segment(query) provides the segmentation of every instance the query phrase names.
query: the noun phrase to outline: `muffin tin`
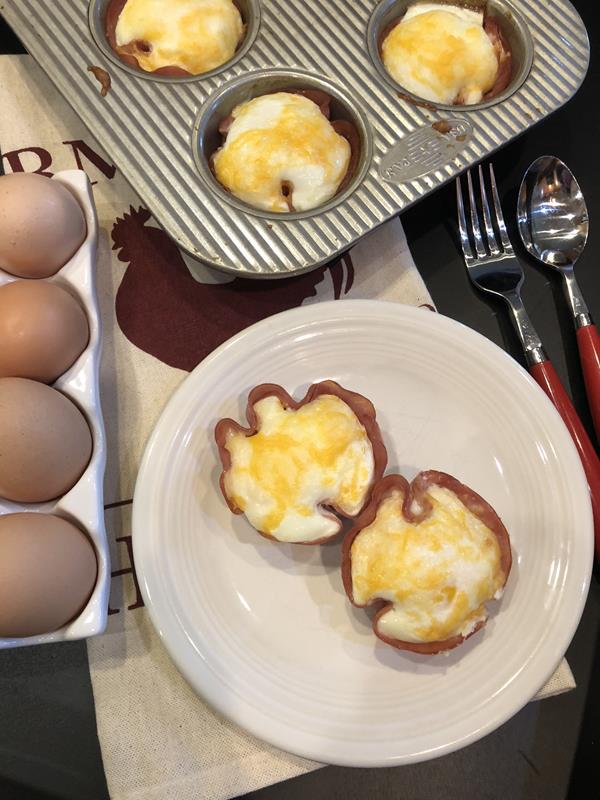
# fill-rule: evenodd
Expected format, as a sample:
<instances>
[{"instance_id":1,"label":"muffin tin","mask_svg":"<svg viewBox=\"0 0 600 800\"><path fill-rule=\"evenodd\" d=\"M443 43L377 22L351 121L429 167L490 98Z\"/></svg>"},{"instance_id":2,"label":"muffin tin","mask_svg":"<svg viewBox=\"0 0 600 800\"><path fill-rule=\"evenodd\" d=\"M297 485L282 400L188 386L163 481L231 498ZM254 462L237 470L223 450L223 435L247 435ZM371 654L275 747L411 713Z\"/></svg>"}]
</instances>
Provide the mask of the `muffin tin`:
<instances>
[{"instance_id":1,"label":"muffin tin","mask_svg":"<svg viewBox=\"0 0 600 800\"><path fill-rule=\"evenodd\" d=\"M74 194L84 212L87 226L86 239L70 261L48 280L66 289L79 300L87 315L90 335L86 348L69 370L58 378L52 385L75 403L84 414L92 433L93 447L91 458L81 478L67 494L53 501L33 504L17 503L0 498L0 515L25 511L54 514L70 521L86 532L95 549L98 571L95 587L87 605L76 619L59 630L51 633L23 638L0 639L0 649L36 644L85 638L101 633L106 628L110 582L109 552L104 522L103 483L106 458L104 429L99 396L99 370L101 347L100 313L96 293L95 268L96 264L97 222L91 187L84 171L70 170L56 173L53 179L62 183ZM19 279L0 270L0 286Z\"/></svg>"},{"instance_id":2,"label":"muffin tin","mask_svg":"<svg viewBox=\"0 0 600 800\"><path fill-rule=\"evenodd\" d=\"M377 45L383 27L404 12L410 0L332 0L326 4L311 0L240 0L239 5L247 25L246 37L232 60L206 75L174 78L147 74L123 64L107 44L103 23L108 0L12 0L5 0L2 14L106 150L165 229L184 250L209 265L241 276L262 278L283 277L313 269L339 255L369 231L421 199L471 165L483 159L564 104L576 92L585 75L589 60L589 42L582 20L568 0L512 0L488 0L489 10L502 17L502 28L514 50L515 72L508 90L488 103L459 107L422 103L395 84L382 67ZM298 87L326 89L334 99L334 116L354 120L363 143L358 170L349 187L324 206L308 212L281 215L258 211L228 194L214 179L207 163L210 148L215 148L217 123L238 103L265 92ZM98 66L110 73L111 87L104 98L88 66Z\"/></svg>"}]
</instances>

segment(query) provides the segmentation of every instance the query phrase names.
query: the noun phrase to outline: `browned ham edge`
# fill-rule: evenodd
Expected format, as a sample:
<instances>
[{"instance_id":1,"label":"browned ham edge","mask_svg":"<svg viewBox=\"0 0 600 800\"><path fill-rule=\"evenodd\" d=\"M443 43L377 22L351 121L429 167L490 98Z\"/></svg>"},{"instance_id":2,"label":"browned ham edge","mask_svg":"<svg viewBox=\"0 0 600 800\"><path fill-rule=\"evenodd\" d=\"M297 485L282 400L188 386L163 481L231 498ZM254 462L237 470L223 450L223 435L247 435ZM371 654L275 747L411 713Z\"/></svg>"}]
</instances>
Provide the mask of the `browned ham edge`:
<instances>
[{"instance_id":1,"label":"browned ham edge","mask_svg":"<svg viewBox=\"0 0 600 800\"><path fill-rule=\"evenodd\" d=\"M493 45L498 61L498 71L494 85L491 88L484 96L484 100L488 100L499 95L504 92L511 82L513 72L512 55L511 49L502 31L498 19L492 16L486 15L484 18L484 28Z\"/></svg>"},{"instance_id":2,"label":"browned ham edge","mask_svg":"<svg viewBox=\"0 0 600 800\"><path fill-rule=\"evenodd\" d=\"M126 45L118 46L116 38L116 29L120 15L128 0L110 0L106 11L105 32L110 46L123 62L127 65L151 74L169 77L188 77L192 75L189 71L175 65L162 67L153 71L142 69L136 56L140 51L146 53L151 52L151 44L143 41L130 42ZM236 49L240 47L245 37L247 27L244 23L241 36ZM237 2L233 0L240 13L242 12Z\"/></svg>"},{"instance_id":3,"label":"browned ham edge","mask_svg":"<svg viewBox=\"0 0 600 800\"><path fill-rule=\"evenodd\" d=\"M247 437L255 435L259 429L255 406L261 399L274 396L278 398L284 408L296 410L323 395L333 395L339 397L354 413L365 429L372 446L374 466L371 488L380 479L387 465L387 453L379 427L376 421L376 412L374 406L366 397L346 389L335 382L327 380L311 385L303 399L299 401L294 400L279 384L260 384L250 391L246 409L248 427L244 427L232 419L221 419L216 425L214 435L223 469L220 478L221 491L230 510L235 514L243 513L228 495L225 486L225 476L231 465L231 456L225 446L231 434L242 434ZM341 528L341 522L333 512L347 516L333 504L322 508L333 518L340 523L338 533L310 542L300 541L295 543L309 545L320 544L337 536ZM258 530L261 535L271 540L278 541L271 534ZM369 502L370 490L365 497L365 504Z\"/></svg>"},{"instance_id":4,"label":"browned ham edge","mask_svg":"<svg viewBox=\"0 0 600 800\"><path fill-rule=\"evenodd\" d=\"M234 120L233 114L231 114L221 120L219 124L218 129L219 133L223 136L225 141L227 135Z\"/></svg>"},{"instance_id":5,"label":"browned ham edge","mask_svg":"<svg viewBox=\"0 0 600 800\"><path fill-rule=\"evenodd\" d=\"M293 184L290 180L286 180L281 182L281 193L288 206L288 210L291 212L295 211L293 204Z\"/></svg>"},{"instance_id":6,"label":"browned ham edge","mask_svg":"<svg viewBox=\"0 0 600 800\"><path fill-rule=\"evenodd\" d=\"M328 119L330 119L330 110L331 98L329 94L321 90L315 89L301 89L293 92L294 93L305 97L315 103L320 109L324 116Z\"/></svg>"},{"instance_id":7,"label":"browned ham edge","mask_svg":"<svg viewBox=\"0 0 600 800\"><path fill-rule=\"evenodd\" d=\"M429 101L422 99L418 99L411 96L403 92L398 91L397 96L401 99L417 107L421 107L431 111L436 111L437 109L436 105Z\"/></svg>"},{"instance_id":8,"label":"browned ham edge","mask_svg":"<svg viewBox=\"0 0 600 800\"><path fill-rule=\"evenodd\" d=\"M427 491L430 486L437 485L450 491L494 533L500 549L500 566L505 586L512 564L512 556L508 532L496 512L482 497L453 477L443 472L428 470L418 474L411 483L399 474L388 475L380 480L373 488L370 502L357 518L353 527L346 536L342 545L342 580L347 595L353 606L362 607L354 601L352 575L352 546L357 536L375 520L380 504L395 491L399 491L403 497L402 513L407 522L418 523L426 519L431 513L432 507L427 497ZM479 630L484 624L484 620L467 636L455 636L443 641L419 643L390 639L378 630L378 621L394 604L385 600L375 600L367 605L380 606L373 620L373 629L376 636L394 648L429 655L453 649ZM414 512L413 507L418 507L420 511Z\"/></svg>"}]
</instances>

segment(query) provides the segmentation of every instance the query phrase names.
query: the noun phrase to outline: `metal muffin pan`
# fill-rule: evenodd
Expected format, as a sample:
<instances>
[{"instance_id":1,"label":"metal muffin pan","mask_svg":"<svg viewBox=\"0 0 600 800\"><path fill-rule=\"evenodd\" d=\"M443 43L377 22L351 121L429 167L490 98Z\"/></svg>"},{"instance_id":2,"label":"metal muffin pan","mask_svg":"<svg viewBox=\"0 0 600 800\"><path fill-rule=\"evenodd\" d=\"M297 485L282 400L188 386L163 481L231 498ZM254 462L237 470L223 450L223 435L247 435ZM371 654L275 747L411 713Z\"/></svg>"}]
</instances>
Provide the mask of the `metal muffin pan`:
<instances>
[{"instance_id":1,"label":"metal muffin pan","mask_svg":"<svg viewBox=\"0 0 600 800\"><path fill-rule=\"evenodd\" d=\"M177 78L154 77L125 66L107 48L101 22L108 0L4 0L1 13L120 169L162 226L186 252L215 268L247 277L272 278L308 271L336 257L371 230L424 197L468 167L480 161L558 109L574 95L585 76L589 61L589 42L583 22L569 0L489 0L489 9L504 16L503 30L515 48L517 72L506 95L474 107L450 107L416 103L383 72L377 49L378 27L404 12L406 0L331 0L326 4L313 0L247 0L247 37L230 63L204 76ZM358 172L348 189L321 208L300 214L264 214L231 197L214 181L206 162L208 141L215 141L216 115L270 86L289 89L302 83L328 89L348 116L359 121L364 148ZM87 69L91 64L105 69L111 77L111 90L102 98L97 81Z\"/></svg>"},{"instance_id":2,"label":"metal muffin pan","mask_svg":"<svg viewBox=\"0 0 600 800\"><path fill-rule=\"evenodd\" d=\"M78 617L58 631L24 638L0 638L0 649L86 638L103 632L106 627L110 584L110 559L104 519L103 484L106 459L105 434L99 394L99 370L101 351L101 336L100 313L96 290L96 254L98 231L96 213L91 186L84 172L79 170L69 170L56 173L52 179L65 185L77 199L84 213L87 226L86 238L77 252L56 274L46 280L60 286L77 298L86 313L90 334L86 348L72 366L51 385L67 397L80 409L89 425L93 442L92 454L89 463L77 483L64 495L52 501L32 504L11 502L0 497L0 515L22 512L54 514L71 522L86 533L94 548L98 567L95 587L87 604ZM20 279L0 270L0 286Z\"/></svg>"}]
</instances>

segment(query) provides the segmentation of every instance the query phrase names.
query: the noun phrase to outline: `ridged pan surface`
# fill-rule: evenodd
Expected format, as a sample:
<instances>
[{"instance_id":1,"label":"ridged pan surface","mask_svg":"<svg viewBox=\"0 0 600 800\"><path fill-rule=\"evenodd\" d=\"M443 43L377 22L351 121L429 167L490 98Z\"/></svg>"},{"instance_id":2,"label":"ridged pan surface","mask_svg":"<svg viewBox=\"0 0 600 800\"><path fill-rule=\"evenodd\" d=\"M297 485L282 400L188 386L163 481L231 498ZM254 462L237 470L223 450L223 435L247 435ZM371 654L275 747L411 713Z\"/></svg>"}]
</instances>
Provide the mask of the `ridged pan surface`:
<instances>
[{"instance_id":1,"label":"ridged pan surface","mask_svg":"<svg viewBox=\"0 0 600 800\"><path fill-rule=\"evenodd\" d=\"M116 62L102 45L96 22L103 4L77 0L4 0L1 13L176 243L193 256L217 268L251 277L281 277L307 271L334 258L379 224L423 198L464 169L481 160L559 108L575 94L586 73L589 60L588 34L575 8L565 0L533 0L489 1L526 30L525 41L517 48L524 64L522 84L506 97L486 107L431 107L415 104L388 80L372 54L376 27L405 2L356 0L255 0L246 4L252 14L249 28L253 39L230 65L209 75L173 81L137 74ZM358 127L363 143L357 178L345 193L321 209L293 216L258 213L228 197L213 180L199 146L216 113L258 93L301 85L321 87L329 91ZM89 66L99 66L110 74L111 88L104 98ZM431 127L444 119L450 123L441 130Z\"/></svg>"}]
</instances>

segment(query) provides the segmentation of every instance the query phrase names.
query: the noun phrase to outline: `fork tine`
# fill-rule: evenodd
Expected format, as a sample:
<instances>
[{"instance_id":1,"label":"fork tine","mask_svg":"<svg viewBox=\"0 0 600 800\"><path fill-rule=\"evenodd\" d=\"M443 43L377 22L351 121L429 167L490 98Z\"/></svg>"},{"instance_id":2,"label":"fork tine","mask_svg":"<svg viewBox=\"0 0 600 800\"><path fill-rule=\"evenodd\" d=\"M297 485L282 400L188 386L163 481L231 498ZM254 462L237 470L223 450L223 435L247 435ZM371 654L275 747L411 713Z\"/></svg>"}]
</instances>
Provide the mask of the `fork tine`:
<instances>
[{"instance_id":1,"label":"fork tine","mask_svg":"<svg viewBox=\"0 0 600 800\"><path fill-rule=\"evenodd\" d=\"M511 254L513 253L512 245L508 236L498 193L493 166L490 162L489 167L493 201L495 209L497 223L500 235L500 238L505 252Z\"/></svg>"},{"instance_id":2,"label":"fork tine","mask_svg":"<svg viewBox=\"0 0 600 800\"><path fill-rule=\"evenodd\" d=\"M460 177L457 176L456 181L456 190L457 200L458 218L460 238L464 256L466 258L475 259L468 234L464 207L462 189Z\"/></svg>"},{"instance_id":3,"label":"fork tine","mask_svg":"<svg viewBox=\"0 0 600 800\"><path fill-rule=\"evenodd\" d=\"M468 192L470 207L470 216L476 252L478 257L485 257L487 254L483 241L477 213L477 209L474 195L472 179L470 169L467 172L467 178Z\"/></svg>"},{"instance_id":4,"label":"fork tine","mask_svg":"<svg viewBox=\"0 0 600 800\"><path fill-rule=\"evenodd\" d=\"M499 255L501 251L498 246L496 237L492 222L488 200L484 180L481 163L478 167L479 180L480 184L480 192L485 226L488 245L492 255Z\"/></svg>"}]
</instances>

